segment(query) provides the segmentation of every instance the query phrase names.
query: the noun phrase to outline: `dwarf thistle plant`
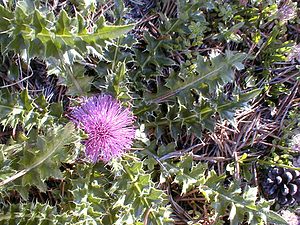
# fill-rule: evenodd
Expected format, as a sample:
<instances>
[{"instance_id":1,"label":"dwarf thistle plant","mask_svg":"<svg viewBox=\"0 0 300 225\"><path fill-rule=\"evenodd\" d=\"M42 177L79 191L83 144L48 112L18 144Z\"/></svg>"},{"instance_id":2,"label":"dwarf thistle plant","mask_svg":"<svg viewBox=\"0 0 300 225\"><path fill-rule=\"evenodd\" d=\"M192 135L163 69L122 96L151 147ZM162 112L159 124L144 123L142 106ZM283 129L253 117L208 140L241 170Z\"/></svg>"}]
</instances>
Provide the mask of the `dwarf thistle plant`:
<instances>
[{"instance_id":1,"label":"dwarf thistle plant","mask_svg":"<svg viewBox=\"0 0 300 225\"><path fill-rule=\"evenodd\" d=\"M142 20L131 25L125 5L131 2L74 1L56 6L50 1L2 1L0 5L0 43L3 65L1 69L0 110L0 124L8 130L9 138L1 143L0 162L1 166L0 181L0 222L18 224L28 223L44 224L173 224L178 214L186 216L190 223L198 223L200 219L189 215L177 202L178 197L193 191L201 194L201 204L206 205L212 220L222 225L222 218L228 218L231 224L238 224L246 220L249 224L261 224L271 222L285 224L284 220L269 208L272 204L259 196L258 188L249 184L245 185L239 180L234 180L224 187L225 175L216 173L214 164L194 160L195 153L190 147L181 150L182 136L192 136L195 143L200 143L204 134L214 131L217 123L227 120L233 129L236 125L235 115L237 111L250 106L254 99L261 94L263 87L239 83L245 71L251 73L247 66L254 64L253 57L242 41L244 31L252 27L257 33L258 46L260 28L252 25L276 20L267 16L276 14L272 4L264 2L266 6L260 18L254 17L260 8L254 3L252 9L244 9L232 2L221 5L222 1L163 1L155 6L161 13L155 15L154 27L137 32L144 25ZM56 102L50 102L49 98L36 95L31 72L30 61L37 57L45 66L45 76L54 75L57 84L61 86ZM276 38L279 33L273 33L266 44L267 50L277 43L272 37ZM177 11L169 12L173 7L173 2ZM77 104L76 99L82 100L82 104ZM201 219L205 213L199 211Z\"/></svg>"}]
</instances>

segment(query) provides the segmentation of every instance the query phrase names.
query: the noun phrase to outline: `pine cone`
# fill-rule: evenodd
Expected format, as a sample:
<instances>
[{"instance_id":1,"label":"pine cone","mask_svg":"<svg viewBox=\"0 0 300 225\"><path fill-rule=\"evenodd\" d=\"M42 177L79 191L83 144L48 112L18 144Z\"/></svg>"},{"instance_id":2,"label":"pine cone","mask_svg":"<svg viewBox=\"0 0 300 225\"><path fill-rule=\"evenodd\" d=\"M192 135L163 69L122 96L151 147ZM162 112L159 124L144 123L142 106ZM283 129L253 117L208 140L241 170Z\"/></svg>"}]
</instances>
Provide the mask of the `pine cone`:
<instances>
[{"instance_id":1,"label":"pine cone","mask_svg":"<svg viewBox=\"0 0 300 225\"><path fill-rule=\"evenodd\" d=\"M265 194L268 199L275 199L281 205L285 206L289 205L293 205L300 202L300 172L294 170L283 168L274 167L270 168L264 181L262 184L264 194Z\"/></svg>"}]
</instances>

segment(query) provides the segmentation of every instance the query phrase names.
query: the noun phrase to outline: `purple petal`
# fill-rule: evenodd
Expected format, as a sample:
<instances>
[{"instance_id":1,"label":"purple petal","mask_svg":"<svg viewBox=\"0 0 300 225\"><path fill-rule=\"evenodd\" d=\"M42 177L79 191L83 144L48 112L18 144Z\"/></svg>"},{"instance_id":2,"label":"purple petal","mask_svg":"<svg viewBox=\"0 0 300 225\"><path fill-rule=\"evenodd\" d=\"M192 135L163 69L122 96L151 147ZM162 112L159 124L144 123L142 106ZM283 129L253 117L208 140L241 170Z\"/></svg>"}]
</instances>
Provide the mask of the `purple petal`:
<instances>
[{"instance_id":1,"label":"purple petal","mask_svg":"<svg viewBox=\"0 0 300 225\"><path fill-rule=\"evenodd\" d=\"M102 160L106 162L115 157L121 156L125 151L131 147L135 134L135 129L133 125L135 118L132 113L128 108L124 108L119 102L109 95L101 95L88 98L86 102L79 107L74 109L71 113L72 120L78 127L82 129L88 134L88 138L85 142L87 156L91 161L95 162Z\"/></svg>"}]
</instances>

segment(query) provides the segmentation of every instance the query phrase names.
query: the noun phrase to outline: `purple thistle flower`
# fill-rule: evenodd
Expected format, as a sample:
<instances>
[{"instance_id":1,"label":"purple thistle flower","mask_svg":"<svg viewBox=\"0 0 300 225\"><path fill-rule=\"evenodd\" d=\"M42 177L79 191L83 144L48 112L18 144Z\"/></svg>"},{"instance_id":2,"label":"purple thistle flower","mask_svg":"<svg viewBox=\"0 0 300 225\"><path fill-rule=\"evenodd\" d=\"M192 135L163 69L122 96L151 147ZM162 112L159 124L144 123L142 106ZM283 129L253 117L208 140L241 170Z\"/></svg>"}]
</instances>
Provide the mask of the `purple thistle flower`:
<instances>
[{"instance_id":1,"label":"purple thistle flower","mask_svg":"<svg viewBox=\"0 0 300 225\"><path fill-rule=\"evenodd\" d=\"M94 162L101 160L107 162L112 158L121 156L125 151L131 147L135 134L135 129L133 125L135 118L132 113L128 108L124 108L120 103L111 96L102 94L102 95L91 97L79 107L75 108L71 113L71 119L78 127L82 129L88 134L88 138L85 142L86 150L86 156Z\"/></svg>"}]
</instances>

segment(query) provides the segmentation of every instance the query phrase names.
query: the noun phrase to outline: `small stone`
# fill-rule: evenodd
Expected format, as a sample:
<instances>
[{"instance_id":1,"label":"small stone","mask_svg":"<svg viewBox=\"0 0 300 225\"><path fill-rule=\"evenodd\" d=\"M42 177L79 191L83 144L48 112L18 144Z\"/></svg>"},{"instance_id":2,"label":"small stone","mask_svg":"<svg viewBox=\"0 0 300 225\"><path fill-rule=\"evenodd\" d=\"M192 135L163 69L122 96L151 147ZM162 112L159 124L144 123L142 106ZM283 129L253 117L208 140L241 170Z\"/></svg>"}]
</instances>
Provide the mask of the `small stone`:
<instances>
[{"instance_id":1,"label":"small stone","mask_svg":"<svg viewBox=\"0 0 300 225\"><path fill-rule=\"evenodd\" d=\"M300 223L300 219L296 214L291 212L292 211L286 210L284 210L280 212L281 216L287 221L289 225L299 225Z\"/></svg>"}]
</instances>

